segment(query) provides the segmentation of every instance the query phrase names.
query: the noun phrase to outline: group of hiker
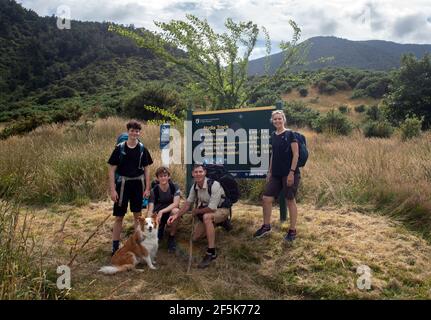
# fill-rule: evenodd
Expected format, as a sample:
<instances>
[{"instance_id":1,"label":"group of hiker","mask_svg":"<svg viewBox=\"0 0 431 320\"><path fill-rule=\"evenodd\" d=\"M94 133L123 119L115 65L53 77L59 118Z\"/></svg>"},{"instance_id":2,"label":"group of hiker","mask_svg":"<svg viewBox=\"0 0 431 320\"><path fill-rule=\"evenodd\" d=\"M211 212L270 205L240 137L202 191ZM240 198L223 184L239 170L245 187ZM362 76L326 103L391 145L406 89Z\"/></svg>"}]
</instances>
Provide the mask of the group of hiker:
<instances>
[{"instance_id":1,"label":"group of hiker","mask_svg":"<svg viewBox=\"0 0 431 320\"><path fill-rule=\"evenodd\" d=\"M132 120L127 123L127 133L120 136L117 144L108 161L109 167L109 177L110 195L114 204L113 209L114 221L113 232L112 255L119 249L123 220L129 205L134 217L135 231L138 225L138 219L141 215L143 205L148 198L148 216L157 215L159 241L163 240L165 232L168 233L167 247L169 252L174 253L176 249L175 235L182 216L192 208L191 213L195 219L196 223L193 230L193 241L206 237L208 245L202 261L198 264L198 268L207 268L217 257L215 243L215 228L220 225L229 231L232 227L230 221L232 206L239 196L232 184L236 183L233 177L227 172L213 173L211 165L199 164L193 164L192 174L194 182L184 203L180 206L180 187L173 181L169 168L161 166L155 170L155 180L151 182L149 167L154 163L148 150L139 139L142 128L139 122ZM286 242L292 242L296 237L297 208L295 199L301 177L299 167L301 149L303 136L286 128L286 118L282 110L272 111L271 121L275 129L270 138L271 150L271 157L266 179L266 184L262 199L263 211L263 225L254 233L253 238L260 238L271 232L271 214L273 201L283 192L287 202L290 220L290 227L284 238Z\"/></svg>"}]
</instances>

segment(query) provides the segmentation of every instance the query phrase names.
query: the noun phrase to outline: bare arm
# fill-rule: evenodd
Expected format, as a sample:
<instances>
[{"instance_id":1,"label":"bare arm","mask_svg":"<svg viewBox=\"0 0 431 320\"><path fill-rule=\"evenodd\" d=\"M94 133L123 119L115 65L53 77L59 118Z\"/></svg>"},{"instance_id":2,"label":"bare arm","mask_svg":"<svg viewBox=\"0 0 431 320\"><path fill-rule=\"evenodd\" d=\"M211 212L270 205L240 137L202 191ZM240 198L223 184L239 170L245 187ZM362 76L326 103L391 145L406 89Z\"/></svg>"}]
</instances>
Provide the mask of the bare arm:
<instances>
[{"instance_id":1,"label":"bare arm","mask_svg":"<svg viewBox=\"0 0 431 320\"><path fill-rule=\"evenodd\" d=\"M291 167L291 170L296 170L299 158L299 146L297 142L293 142L292 144L291 142L291 147L293 155Z\"/></svg>"},{"instance_id":2,"label":"bare arm","mask_svg":"<svg viewBox=\"0 0 431 320\"><path fill-rule=\"evenodd\" d=\"M149 166L145 166L144 168L145 180L145 186L144 195L145 197L149 197L150 193L150 175Z\"/></svg>"},{"instance_id":3,"label":"bare arm","mask_svg":"<svg viewBox=\"0 0 431 320\"><path fill-rule=\"evenodd\" d=\"M110 165L108 170L109 180L109 184L111 199L112 201L117 202L118 200L118 195L116 191L115 182L115 172L117 168L118 167L114 165Z\"/></svg>"}]
</instances>

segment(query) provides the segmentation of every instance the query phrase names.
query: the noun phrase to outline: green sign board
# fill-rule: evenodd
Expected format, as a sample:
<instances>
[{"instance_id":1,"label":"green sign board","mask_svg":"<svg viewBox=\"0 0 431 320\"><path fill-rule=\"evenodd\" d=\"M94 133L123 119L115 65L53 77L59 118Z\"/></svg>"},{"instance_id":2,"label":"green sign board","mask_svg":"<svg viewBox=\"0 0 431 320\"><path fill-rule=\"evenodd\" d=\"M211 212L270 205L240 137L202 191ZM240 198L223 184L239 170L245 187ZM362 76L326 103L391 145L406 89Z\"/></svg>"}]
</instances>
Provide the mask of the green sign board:
<instances>
[{"instance_id":1,"label":"green sign board","mask_svg":"<svg viewBox=\"0 0 431 320\"><path fill-rule=\"evenodd\" d=\"M269 140L270 134L274 129L270 121L272 111L277 108L273 106L265 107L249 108L202 112L192 112L192 132L193 134L192 145L193 154L192 159L192 163L207 163L224 164L230 173L239 178L261 178L266 176L269 164Z\"/></svg>"}]
</instances>

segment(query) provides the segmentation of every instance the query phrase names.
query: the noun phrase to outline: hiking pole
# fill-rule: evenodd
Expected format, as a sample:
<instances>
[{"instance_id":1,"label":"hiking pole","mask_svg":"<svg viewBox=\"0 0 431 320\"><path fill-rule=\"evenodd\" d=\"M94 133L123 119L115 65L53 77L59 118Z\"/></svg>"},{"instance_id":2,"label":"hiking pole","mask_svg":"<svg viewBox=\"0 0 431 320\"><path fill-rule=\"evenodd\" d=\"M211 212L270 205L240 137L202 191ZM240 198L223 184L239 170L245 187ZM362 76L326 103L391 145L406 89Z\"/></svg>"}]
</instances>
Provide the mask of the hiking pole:
<instances>
[{"instance_id":1,"label":"hiking pole","mask_svg":"<svg viewBox=\"0 0 431 320\"><path fill-rule=\"evenodd\" d=\"M189 259L188 263L187 274L190 274L190 271L192 262L192 258L193 242L193 238L195 223L195 216L192 216L192 223L190 239L189 244Z\"/></svg>"}]
</instances>

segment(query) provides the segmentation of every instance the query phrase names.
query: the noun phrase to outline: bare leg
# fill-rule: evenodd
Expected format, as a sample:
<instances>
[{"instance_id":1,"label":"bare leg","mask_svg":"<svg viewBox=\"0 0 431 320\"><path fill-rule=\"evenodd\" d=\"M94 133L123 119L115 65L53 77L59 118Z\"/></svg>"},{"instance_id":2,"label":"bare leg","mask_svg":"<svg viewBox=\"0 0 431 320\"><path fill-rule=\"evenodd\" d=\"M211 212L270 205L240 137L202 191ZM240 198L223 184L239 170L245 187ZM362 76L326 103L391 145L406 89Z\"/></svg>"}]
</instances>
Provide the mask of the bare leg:
<instances>
[{"instance_id":1,"label":"bare leg","mask_svg":"<svg viewBox=\"0 0 431 320\"><path fill-rule=\"evenodd\" d=\"M115 219L113 227L113 241L117 241L120 240L120 236L122 231L122 227L123 219L125 217L117 216L119 217L115 217Z\"/></svg>"},{"instance_id":2,"label":"bare leg","mask_svg":"<svg viewBox=\"0 0 431 320\"><path fill-rule=\"evenodd\" d=\"M275 197L263 196L262 200L263 210L263 216L264 224L270 224L271 219L272 205L274 198Z\"/></svg>"},{"instance_id":3,"label":"bare leg","mask_svg":"<svg viewBox=\"0 0 431 320\"><path fill-rule=\"evenodd\" d=\"M204 224L199 222L199 223L196 224L193 235L193 241L196 241L203 237L205 234L205 228Z\"/></svg>"},{"instance_id":4,"label":"bare leg","mask_svg":"<svg viewBox=\"0 0 431 320\"><path fill-rule=\"evenodd\" d=\"M290 229L294 230L296 229L297 217L298 213L297 209L296 200L294 199L290 200L287 200L287 204L289 212L290 222Z\"/></svg>"},{"instance_id":5,"label":"bare leg","mask_svg":"<svg viewBox=\"0 0 431 320\"><path fill-rule=\"evenodd\" d=\"M215 248L215 230L213 220L214 222L214 214L209 213L205 213L203 217L205 227L206 235L208 243L208 248Z\"/></svg>"}]
</instances>

